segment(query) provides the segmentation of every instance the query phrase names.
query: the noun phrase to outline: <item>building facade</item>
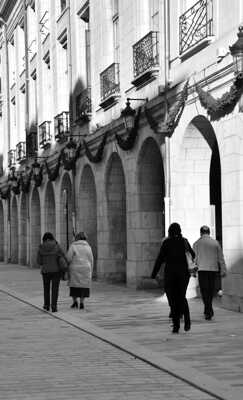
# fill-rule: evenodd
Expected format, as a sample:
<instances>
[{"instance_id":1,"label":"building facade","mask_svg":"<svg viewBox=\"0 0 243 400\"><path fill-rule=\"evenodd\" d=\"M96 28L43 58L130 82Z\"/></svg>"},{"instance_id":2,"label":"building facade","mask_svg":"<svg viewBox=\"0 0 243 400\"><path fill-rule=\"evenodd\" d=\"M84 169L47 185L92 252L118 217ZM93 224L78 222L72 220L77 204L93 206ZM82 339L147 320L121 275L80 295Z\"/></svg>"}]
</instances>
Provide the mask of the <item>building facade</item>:
<instances>
[{"instance_id":1,"label":"building facade","mask_svg":"<svg viewBox=\"0 0 243 400\"><path fill-rule=\"evenodd\" d=\"M243 18L242 0L236 0L232 5L226 0L132 0L62 0L14 1L2 0L0 4L1 108L0 124L1 140L0 260L35 266L37 249L44 231L52 231L65 250L73 237L73 233L82 230L86 231L95 255L95 277L120 282L135 288L141 287L144 277L149 276L162 239L170 223L176 221L181 224L184 235L192 242L198 238L201 224L209 224L213 235L222 243L229 273L223 283L225 307L243 311L242 220L242 148L241 79L236 79L233 69L233 59L229 49L237 39L238 27Z\"/></svg>"}]
</instances>

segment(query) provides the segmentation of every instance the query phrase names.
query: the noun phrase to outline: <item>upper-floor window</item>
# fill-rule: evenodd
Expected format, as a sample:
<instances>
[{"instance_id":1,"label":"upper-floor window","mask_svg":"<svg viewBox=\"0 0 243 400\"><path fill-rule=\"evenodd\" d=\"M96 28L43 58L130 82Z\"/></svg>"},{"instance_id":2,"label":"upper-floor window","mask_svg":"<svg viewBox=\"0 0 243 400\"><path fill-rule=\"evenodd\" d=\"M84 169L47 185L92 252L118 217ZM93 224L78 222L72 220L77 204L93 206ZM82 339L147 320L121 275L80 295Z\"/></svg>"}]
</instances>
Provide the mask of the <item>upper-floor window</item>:
<instances>
[{"instance_id":1,"label":"upper-floor window","mask_svg":"<svg viewBox=\"0 0 243 400\"><path fill-rule=\"evenodd\" d=\"M118 0L113 0L113 45L114 57L114 61L115 63L119 63L119 49L120 45L119 40L119 7Z\"/></svg>"},{"instance_id":2,"label":"upper-floor window","mask_svg":"<svg viewBox=\"0 0 243 400\"><path fill-rule=\"evenodd\" d=\"M151 26L151 30L154 31L159 31L159 0L150 0L150 12Z\"/></svg>"},{"instance_id":3,"label":"upper-floor window","mask_svg":"<svg viewBox=\"0 0 243 400\"><path fill-rule=\"evenodd\" d=\"M60 0L60 4L61 14L67 7L67 0Z\"/></svg>"}]
</instances>

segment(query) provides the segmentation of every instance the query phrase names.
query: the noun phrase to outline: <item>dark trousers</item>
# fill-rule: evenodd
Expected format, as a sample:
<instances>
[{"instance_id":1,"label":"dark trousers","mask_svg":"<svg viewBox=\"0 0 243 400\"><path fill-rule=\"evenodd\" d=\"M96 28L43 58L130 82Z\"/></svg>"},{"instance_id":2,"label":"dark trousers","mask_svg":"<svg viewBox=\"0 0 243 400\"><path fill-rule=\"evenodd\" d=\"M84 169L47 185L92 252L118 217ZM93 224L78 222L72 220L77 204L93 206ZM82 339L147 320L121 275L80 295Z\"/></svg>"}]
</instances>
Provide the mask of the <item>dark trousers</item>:
<instances>
[{"instance_id":1,"label":"dark trousers","mask_svg":"<svg viewBox=\"0 0 243 400\"><path fill-rule=\"evenodd\" d=\"M50 306L50 288L51 290L51 306L56 308L57 304L60 281L60 273L58 272L54 272L52 273L43 273L42 275L43 279L44 299L44 306L49 308Z\"/></svg>"},{"instance_id":2,"label":"dark trousers","mask_svg":"<svg viewBox=\"0 0 243 400\"><path fill-rule=\"evenodd\" d=\"M184 314L184 321L186 324L190 323L190 313L188 303L186 298L186 294L187 288L189 281L189 277L184 277L178 276L180 277L169 277L165 278L165 290L167 297L171 310L173 326L176 328L180 328L180 316Z\"/></svg>"},{"instance_id":3,"label":"dark trousers","mask_svg":"<svg viewBox=\"0 0 243 400\"><path fill-rule=\"evenodd\" d=\"M198 271L198 277L200 290L202 298L204 305L204 314L208 316L213 316L213 309L212 305L215 288L215 284L216 280L217 272L211 271Z\"/></svg>"}]
</instances>

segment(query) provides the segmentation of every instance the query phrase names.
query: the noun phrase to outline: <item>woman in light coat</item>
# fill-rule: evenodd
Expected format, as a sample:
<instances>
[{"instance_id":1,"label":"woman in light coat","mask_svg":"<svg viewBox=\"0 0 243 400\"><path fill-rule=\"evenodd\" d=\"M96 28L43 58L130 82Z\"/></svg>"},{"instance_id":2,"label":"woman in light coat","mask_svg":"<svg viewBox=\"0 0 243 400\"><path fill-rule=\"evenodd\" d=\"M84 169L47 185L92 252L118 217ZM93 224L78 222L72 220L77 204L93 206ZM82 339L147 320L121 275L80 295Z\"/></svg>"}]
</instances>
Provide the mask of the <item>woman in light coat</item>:
<instances>
[{"instance_id":1,"label":"woman in light coat","mask_svg":"<svg viewBox=\"0 0 243 400\"><path fill-rule=\"evenodd\" d=\"M79 232L75 237L75 241L71 244L66 255L69 265L69 274L68 285L70 288L70 295L73 299L73 303L70 308L78 308L77 298L80 298L80 303L79 308L82 309L84 308L84 298L90 296L90 289L92 276L93 264L93 257L92 250L89 244L88 244L86 236L84 232Z\"/></svg>"}]
</instances>

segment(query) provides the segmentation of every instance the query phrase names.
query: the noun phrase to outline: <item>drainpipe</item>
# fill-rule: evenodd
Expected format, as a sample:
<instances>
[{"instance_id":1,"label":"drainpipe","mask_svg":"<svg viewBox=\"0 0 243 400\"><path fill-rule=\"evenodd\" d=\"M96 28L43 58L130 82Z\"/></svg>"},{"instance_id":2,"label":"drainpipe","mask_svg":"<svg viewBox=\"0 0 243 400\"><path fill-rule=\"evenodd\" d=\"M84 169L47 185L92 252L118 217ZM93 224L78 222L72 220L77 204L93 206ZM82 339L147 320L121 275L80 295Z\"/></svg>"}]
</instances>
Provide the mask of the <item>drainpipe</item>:
<instances>
[{"instance_id":1,"label":"drainpipe","mask_svg":"<svg viewBox=\"0 0 243 400\"><path fill-rule=\"evenodd\" d=\"M68 65L69 87L69 114L70 124L69 122L70 135L72 138L73 132L72 133L73 128L73 98L72 77L72 48L71 25L72 27L71 20L71 0L69 0L69 6L68 15L69 19L68 36ZM75 177L75 168L76 167L72 168L72 230L73 236L75 236L76 230L76 198Z\"/></svg>"},{"instance_id":2,"label":"drainpipe","mask_svg":"<svg viewBox=\"0 0 243 400\"><path fill-rule=\"evenodd\" d=\"M6 87L6 109L7 131L7 145L5 148L5 150L9 151L10 147L10 95L9 90L10 92L9 83L9 54L8 50L7 33L7 24L4 19L0 15L0 26L3 26L3 35L4 45L5 59ZM8 198L7 201L7 236L8 240L7 249L7 262L11 262L11 215L10 198Z\"/></svg>"},{"instance_id":3,"label":"drainpipe","mask_svg":"<svg viewBox=\"0 0 243 400\"><path fill-rule=\"evenodd\" d=\"M165 110L165 119L167 118L168 112L167 92L168 88L169 81L170 55L170 24L169 17L170 19L169 6L169 0L164 0L164 88ZM165 189L164 205L165 209L165 234L167 234L169 226L171 222L171 175L170 156L171 158L170 151L170 139L167 135L165 138Z\"/></svg>"}]
</instances>

